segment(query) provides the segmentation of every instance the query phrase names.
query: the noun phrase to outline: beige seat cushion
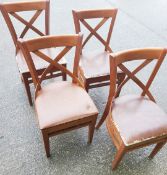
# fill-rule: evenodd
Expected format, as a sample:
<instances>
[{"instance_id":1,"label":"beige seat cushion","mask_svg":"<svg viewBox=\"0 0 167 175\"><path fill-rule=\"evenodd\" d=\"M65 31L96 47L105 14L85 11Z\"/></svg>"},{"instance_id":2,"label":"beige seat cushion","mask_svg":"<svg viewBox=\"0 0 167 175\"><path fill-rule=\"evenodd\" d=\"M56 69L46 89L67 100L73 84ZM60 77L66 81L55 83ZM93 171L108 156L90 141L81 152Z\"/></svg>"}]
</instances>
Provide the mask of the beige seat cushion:
<instances>
[{"instance_id":1,"label":"beige seat cushion","mask_svg":"<svg viewBox=\"0 0 167 175\"><path fill-rule=\"evenodd\" d=\"M119 132L121 137L127 146L128 145L133 144L142 141L159 136L161 136L165 134L167 134L167 114L155 103L151 101L145 97L143 97L135 95L127 95L118 98L114 101L113 105L112 116L114 123Z\"/></svg>"},{"instance_id":2,"label":"beige seat cushion","mask_svg":"<svg viewBox=\"0 0 167 175\"><path fill-rule=\"evenodd\" d=\"M110 70L109 59L109 53L104 51L102 52L97 51L91 52L87 52L83 51L83 52L80 59L80 66L82 69L84 73L85 78L89 78L102 76L109 75Z\"/></svg>"},{"instance_id":3,"label":"beige seat cushion","mask_svg":"<svg viewBox=\"0 0 167 175\"><path fill-rule=\"evenodd\" d=\"M19 50L16 56L16 59L20 73L25 73L29 72L29 70L24 57L22 52L20 51L22 50ZM45 61L40 58L34 54L32 54L32 58L34 62L35 66L37 70L45 69L49 64ZM53 59L57 56L58 52L59 51L53 48L49 48L51 49L43 49L42 52L45 53L45 54ZM66 61L64 57L60 60L60 62L58 63L62 64L66 64Z\"/></svg>"},{"instance_id":4,"label":"beige seat cushion","mask_svg":"<svg viewBox=\"0 0 167 175\"><path fill-rule=\"evenodd\" d=\"M40 129L48 128L51 127L68 122L84 118L98 113L98 111L92 100L85 90L82 88L70 82L55 82L46 86L40 90L37 97L35 101L35 105L38 118L39 122Z\"/></svg>"}]
</instances>

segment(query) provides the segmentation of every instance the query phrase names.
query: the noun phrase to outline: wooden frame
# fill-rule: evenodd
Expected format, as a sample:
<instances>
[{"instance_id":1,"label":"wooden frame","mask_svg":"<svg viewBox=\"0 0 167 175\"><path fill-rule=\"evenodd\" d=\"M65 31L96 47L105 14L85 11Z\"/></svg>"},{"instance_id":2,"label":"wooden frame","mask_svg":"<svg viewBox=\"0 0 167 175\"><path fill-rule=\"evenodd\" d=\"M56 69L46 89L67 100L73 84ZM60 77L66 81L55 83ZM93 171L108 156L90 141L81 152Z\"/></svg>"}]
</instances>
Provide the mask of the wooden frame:
<instances>
[{"instance_id":1,"label":"wooden frame","mask_svg":"<svg viewBox=\"0 0 167 175\"><path fill-rule=\"evenodd\" d=\"M88 35L83 43L82 48L83 48L90 39L92 36L96 37L99 42L105 47L105 52L111 53L112 51L111 47L108 45L110 45L110 41L114 25L117 13L117 9L100 9L96 10L91 10L77 11L73 10L72 13L73 13L73 17L75 28L76 33L82 32L81 31L81 24L91 33ZM109 83L110 78L109 71L107 75L102 75L90 77L88 79L84 74L86 73L82 70L82 66L80 66L80 79L84 82L86 90L88 91L89 89L99 87L110 85L110 81ZM108 20L111 20L109 29L108 33L107 38L106 40L101 37L97 32ZM97 18L102 18L102 20L97 24L95 28L93 28L85 21L88 19L94 19ZM119 71L118 74L118 79L117 83L119 84L124 80L125 76L125 74Z\"/></svg>"},{"instance_id":2,"label":"wooden frame","mask_svg":"<svg viewBox=\"0 0 167 175\"><path fill-rule=\"evenodd\" d=\"M36 39L29 40L25 41L21 40L18 42L20 47L22 50L29 68L33 81L34 84L36 88L35 95L35 99L39 96L38 92L43 88L41 84L48 72L54 67L55 67L61 71L68 75L72 78L72 83L76 84L81 87L84 88L82 83L78 78L78 67L80 55L82 39L82 35L66 35L62 36L47 36ZM98 113L99 112L96 112L90 115L85 115L85 117L61 124L59 124L55 126L42 129L41 130L45 147L47 157L49 157L50 156L49 137L65 132L75 129L87 126L89 127L89 143L91 143L93 138L94 130ZM40 78L38 76L30 53L34 53L42 59L49 63L48 67L44 70ZM73 48L75 48L75 54L73 72L72 72L58 62ZM57 55L55 59L53 59L49 57L40 51L42 49L46 48L50 48L53 47L64 47L64 49ZM66 108L65 105L64 108Z\"/></svg>"},{"instance_id":3,"label":"wooden frame","mask_svg":"<svg viewBox=\"0 0 167 175\"><path fill-rule=\"evenodd\" d=\"M1 3L0 5L0 9L5 20L13 40L14 44L16 48L16 59L19 51L19 48L17 42L19 38L23 38L30 29L37 34L41 36L49 35L49 25L50 1L48 0L35 0L33 1L16 2L10 3ZM22 67L24 67L25 63L21 61L21 65L20 62L19 64L17 58L16 60L18 64L19 71L21 75L21 78L25 86L26 91L30 106L31 104L32 106L32 100L30 88L30 83L32 83L32 79L29 71L26 70L22 72ZM40 30L33 26L33 24L44 10L45 14L45 33L41 32ZM25 27L19 37L17 34L13 24L10 16L14 17L17 20L21 23L25 25ZM46 78L47 79L56 77L61 76L63 76L63 80L66 80L66 75L60 72L56 69L52 70L51 71ZM26 12L29 11L35 11L35 12L32 18L28 21L27 21L17 14L17 12ZM43 67L38 69L37 73L39 77L43 71L46 67L44 65ZM66 63L63 65L66 66Z\"/></svg>"},{"instance_id":4,"label":"wooden frame","mask_svg":"<svg viewBox=\"0 0 167 175\"><path fill-rule=\"evenodd\" d=\"M155 100L149 89L162 63L166 55L166 49L160 48L145 48L147 49L142 49L130 50L113 54L111 54L110 59L110 91L105 111L101 120L98 125L98 129L104 121L106 118L106 123L108 131L117 149L117 152L115 156L114 160L112 164L112 170L116 169L121 160L125 154L126 153L135 149L136 149L153 144L157 144L153 150L149 157L152 158L154 157L167 141L167 134L162 135L151 138L148 138L143 140L139 140L129 145L125 144L125 143L118 129L113 120L112 113L112 111L114 107L112 106L114 99L116 99L122 88L130 79L134 81L135 84L139 86L142 90L141 96L143 96L147 95L147 96L151 101L155 102ZM157 61L153 70L146 84L145 86L135 75L137 73L154 60ZM133 61L134 60L145 60L143 63L138 66L135 70L131 72L122 64L129 61ZM118 67L119 67L127 76L117 89L116 86L117 66Z\"/></svg>"}]
</instances>

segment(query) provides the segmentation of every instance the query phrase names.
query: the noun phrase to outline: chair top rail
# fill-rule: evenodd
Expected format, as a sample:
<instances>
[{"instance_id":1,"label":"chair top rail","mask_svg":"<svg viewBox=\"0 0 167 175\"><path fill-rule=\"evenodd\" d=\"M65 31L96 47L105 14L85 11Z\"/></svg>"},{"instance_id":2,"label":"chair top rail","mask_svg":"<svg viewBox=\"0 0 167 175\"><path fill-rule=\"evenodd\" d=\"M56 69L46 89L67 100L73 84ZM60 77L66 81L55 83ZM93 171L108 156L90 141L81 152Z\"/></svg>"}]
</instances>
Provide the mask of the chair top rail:
<instances>
[{"instance_id":1,"label":"chair top rail","mask_svg":"<svg viewBox=\"0 0 167 175\"><path fill-rule=\"evenodd\" d=\"M146 59L158 59L160 55L165 49L160 47L154 47L150 48L152 47L148 48L134 49L127 50L125 51L121 51L116 53L111 53L111 57L117 58L116 59L116 64L118 65L125 62L130 61Z\"/></svg>"},{"instance_id":2,"label":"chair top rail","mask_svg":"<svg viewBox=\"0 0 167 175\"><path fill-rule=\"evenodd\" d=\"M117 11L116 7L115 9L106 9L90 10L80 10L82 11L73 10L73 13L76 14L77 18L82 19L98 18L103 18L101 17L105 18L108 18L114 16Z\"/></svg>"},{"instance_id":3,"label":"chair top rail","mask_svg":"<svg viewBox=\"0 0 167 175\"><path fill-rule=\"evenodd\" d=\"M35 0L31 1L26 1L11 3L2 3L0 4L0 8L4 8L8 13L15 12L27 11L36 10L42 10L47 8L47 4L49 3L49 0Z\"/></svg>"},{"instance_id":4,"label":"chair top rail","mask_svg":"<svg viewBox=\"0 0 167 175\"><path fill-rule=\"evenodd\" d=\"M54 35L40 37L38 38L27 40L26 43L27 47L30 52L35 51L41 49L49 48L54 47L71 46L75 46L77 44L78 40L78 34L73 34L75 35L69 35L53 36Z\"/></svg>"}]
</instances>

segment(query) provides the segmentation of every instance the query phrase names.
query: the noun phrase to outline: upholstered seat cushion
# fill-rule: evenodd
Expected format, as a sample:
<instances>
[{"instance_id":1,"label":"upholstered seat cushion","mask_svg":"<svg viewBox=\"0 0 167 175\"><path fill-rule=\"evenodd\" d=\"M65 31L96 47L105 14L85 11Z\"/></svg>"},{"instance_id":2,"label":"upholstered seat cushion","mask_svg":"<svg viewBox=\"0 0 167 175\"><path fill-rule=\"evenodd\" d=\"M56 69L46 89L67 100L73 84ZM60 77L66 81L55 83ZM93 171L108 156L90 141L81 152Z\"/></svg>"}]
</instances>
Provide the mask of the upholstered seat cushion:
<instances>
[{"instance_id":1,"label":"upholstered seat cushion","mask_svg":"<svg viewBox=\"0 0 167 175\"><path fill-rule=\"evenodd\" d=\"M24 57L22 52L20 51L22 50L19 50L16 56L16 59L20 73L25 73L29 72L29 70ZM40 58L34 54L32 52L32 56L31 54L34 63L37 70L45 69L48 65L48 62L45 61ZM56 49L52 48L48 49L43 49L42 52L53 59L55 58L58 53L58 51ZM60 64L66 64L66 61L64 57L60 60Z\"/></svg>"},{"instance_id":2,"label":"upholstered seat cushion","mask_svg":"<svg viewBox=\"0 0 167 175\"><path fill-rule=\"evenodd\" d=\"M167 134L167 114L155 103L149 100L148 98L135 95L127 95L118 98L114 101L113 105L112 116L113 121L121 137L127 146L128 145L133 144L142 141L159 136L161 136L165 134Z\"/></svg>"},{"instance_id":3,"label":"upholstered seat cushion","mask_svg":"<svg viewBox=\"0 0 167 175\"><path fill-rule=\"evenodd\" d=\"M39 122L40 129L48 128L51 127L68 122L84 118L98 113L98 111L92 100L85 90L77 85L70 82L55 82L46 86L40 90L35 101L35 105L38 118Z\"/></svg>"},{"instance_id":4,"label":"upholstered seat cushion","mask_svg":"<svg viewBox=\"0 0 167 175\"><path fill-rule=\"evenodd\" d=\"M109 53L104 51L102 52L97 51L91 52L86 52L84 50L80 58L80 66L82 69L84 73L85 78L89 78L101 76L109 75L110 66L109 63Z\"/></svg>"}]
</instances>

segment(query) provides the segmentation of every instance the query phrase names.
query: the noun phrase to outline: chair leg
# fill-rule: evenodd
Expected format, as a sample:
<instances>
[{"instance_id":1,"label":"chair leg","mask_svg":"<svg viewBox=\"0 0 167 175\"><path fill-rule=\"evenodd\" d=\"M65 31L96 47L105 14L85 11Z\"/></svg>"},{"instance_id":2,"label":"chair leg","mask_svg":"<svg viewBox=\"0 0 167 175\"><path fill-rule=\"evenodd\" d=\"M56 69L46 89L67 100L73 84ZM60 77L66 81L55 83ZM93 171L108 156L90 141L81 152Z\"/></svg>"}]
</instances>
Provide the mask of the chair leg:
<instances>
[{"instance_id":1,"label":"chair leg","mask_svg":"<svg viewBox=\"0 0 167 175\"><path fill-rule=\"evenodd\" d=\"M119 73L118 76L118 85L120 85L123 81L124 80L126 75L124 74L126 73Z\"/></svg>"},{"instance_id":2,"label":"chair leg","mask_svg":"<svg viewBox=\"0 0 167 175\"><path fill-rule=\"evenodd\" d=\"M124 148L125 147L121 147L116 154L114 159L112 163L112 170L115 170L119 164L126 152Z\"/></svg>"},{"instance_id":3,"label":"chair leg","mask_svg":"<svg viewBox=\"0 0 167 175\"><path fill-rule=\"evenodd\" d=\"M62 80L65 81L67 80L67 76L66 73L62 73Z\"/></svg>"},{"instance_id":4,"label":"chair leg","mask_svg":"<svg viewBox=\"0 0 167 175\"><path fill-rule=\"evenodd\" d=\"M94 133L95 127L97 116L96 117L89 125L89 129L88 138L88 143L91 144L92 142Z\"/></svg>"},{"instance_id":5,"label":"chair leg","mask_svg":"<svg viewBox=\"0 0 167 175\"><path fill-rule=\"evenodd\" d=\"M88 93L89 90L89 83L86 82L85 84L85 88Z\"/></svg>"},{"instance_id":6,"label":"chair leg","mask_svg":"<svg viewBox=\"0 0 167 175\"><path fill-rule=\"evenodd\" d=\"M96 129L99 129L103 123L106 119L109 113L110 109L110 102L108 101L105 107L105 109L101 118L96 126Z\"/></svg>"},{"instance_id":7,"label":"chair leg","mask_svg":"<svg viewBox=\"0 0 167 175\"><path fill-rule=\"evenodd\" d=\"M48 134L44 131L42 129L43 140L46 154L47 157L50 157L50 151L49 138Z\"/></svg>"},{"instance_id":8,"label":"chair leg","mask_svg":"<svg viewBox=\"0 0 167 175\"><path fill-rule=\"evenodd\" d=\"M103 115L98 123L96 127L96 129L99 129L101 125L102 125L105 120L107 116L103 114Z\"/></svg>"},{"instance_id":9,"label":"chair leg","mask_svg":"<svg viewBox=\"0 0 167 175\"><path fill-rule=\"evenodd\" d=\"M65 81L67 80L67 74L62 72L62 80ZM63 64L64 67L67 68L67 64Z\"/></svg>"},{"instance_id":10,"label":"chair leg","mask_svg":"<svg viewBox=\"0 0 167 175\"><path fill-rule=\"evenodd\" d=\"M118 82L117 87L119 87L119 86L124 80L126 76L125 73L119 73L118 76ZM116 97L119 97L120 93L121 90L120 90L117 95Z\"/></svg>"},{"instance_id":11,"label":"chair leg","mask_svg":"<svg viewBox=\"0 0 167 175\"><path fill-rule=\"evenodd\" d=\"M149 156L150 159L152 159L160 150L166 143L167 142L159 142L161 143L157 143L157 144Z\"/></svg>"},{"instance_id":12,"label":"chair leg","mask_svg":"<svg viewBox=\"0 0 167 175\"><path fill-rule=\"evenodd\" d=\"M27 77L23 76L23 79L26 91L28 99L30 106L32 106L33 105L32 100L30 88L29 82Z\"/></svg>"}]
</instances>

